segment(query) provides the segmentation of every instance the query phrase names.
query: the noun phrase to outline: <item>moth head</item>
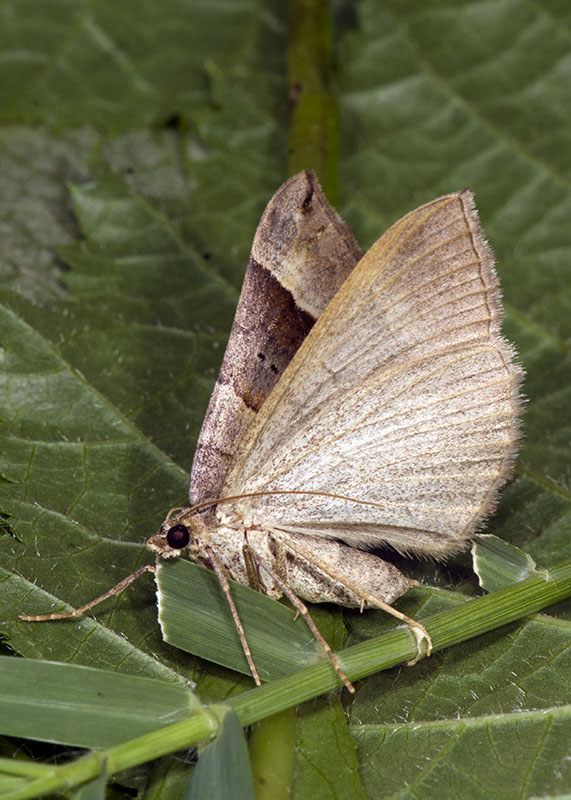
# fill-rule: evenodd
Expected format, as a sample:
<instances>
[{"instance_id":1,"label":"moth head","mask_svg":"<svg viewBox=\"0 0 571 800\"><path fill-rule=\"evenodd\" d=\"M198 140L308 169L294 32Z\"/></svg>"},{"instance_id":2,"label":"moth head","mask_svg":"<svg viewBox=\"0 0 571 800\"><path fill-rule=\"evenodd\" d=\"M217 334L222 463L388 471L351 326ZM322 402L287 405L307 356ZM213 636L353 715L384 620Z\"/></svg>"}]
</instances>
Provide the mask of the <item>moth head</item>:
<instances>
[{"instance_id":1,"label":"moth head","mask_svg":"<svg viewBox=\"0 0 571 800\"><path fill-rule=\"evenodd\" d=\"M156 534L148 539L147 546L164 558L170 559L179 556L185 549L193 547L204 532L204 526L198 514L189 509L175 509L169 513Z\"/></svg>"}]
</instances>

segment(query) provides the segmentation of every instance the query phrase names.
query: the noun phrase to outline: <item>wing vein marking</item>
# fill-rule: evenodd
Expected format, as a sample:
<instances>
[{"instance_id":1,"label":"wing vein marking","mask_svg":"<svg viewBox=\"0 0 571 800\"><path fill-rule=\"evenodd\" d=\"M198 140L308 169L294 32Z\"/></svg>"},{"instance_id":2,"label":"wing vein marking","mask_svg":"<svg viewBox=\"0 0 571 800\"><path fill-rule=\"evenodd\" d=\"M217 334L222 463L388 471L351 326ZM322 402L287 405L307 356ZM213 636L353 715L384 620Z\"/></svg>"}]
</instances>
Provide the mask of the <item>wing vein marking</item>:
<instances>
[{"instance_id":1,"label":"wing vein marking","mask_svg":"<svg viewBox=\"0 0 571 800\"><path fill-rule=\"evenodd\" d=\"M472 463L478 463L482 461L489 461L496 462L502 460L502 456L498 455L492 458L470 459L469 456L470 452L480 453L482 450L482 442L466 443L459 450L459 454L458 461L464 463L467 459ZM309 487L315 491L320 490L328 484L321 483L317 485L312 485L312 480L323 477L323 472L315 472L308 475L304 475L304 486ZM428 449L422 453L426 458L431 457L437 457L447 452L446 444L432 449ZM404 457L392 462L388 462L378 467L378 471L383 471L390 466L402 466L412 457ZM263 485L277 489L281 486L279 480L280 475L276 474L271 484L267 483ZM376 476L377 470L372 470L368 469L367 474L375 476L376 483L389 483L388 477L384 480ZM471 472L464 477L466 481L472 481L476 474ZM511 440L507 438L497 443L503 445ZM428 480L425 474L422 472L418 479ZM501 464L495 472L496 476L501 468ZM288 474L282 471L281 475ZM334 478L333 473L329 477ZM336 482L335 486L340 486Z\"/></svg>"},{"instance_id":2,"label":"wing vein marking","mask_svg":"<svg viewBox=\"0 0 571 800\"><path fill-rule=\"evenodd\" d=\"M428 257L433 256L441 249L445 248L464 237L471 246L467 246L465 250L473 252L476 256L475 264L481 260L473 245L470 228L468 227L448 239L438 243L433 247L422 251L413 258L406 261L403 265L401 269L391 273L390 278L382 283L378 283L379 292L384 292L390 287L399 281L406 272L409 271L417 264ZM389 265L394 261L393 256L383 259L383 265ZM464 264L461 266L467 266L470 264Z\"/></svg>"},{"instance_id":3,"label":"wing vein marking","mask_svg":"<svg viewBox=\"0 0 571 800\"><path fill-rule=\"evenodd\" d=\"M377 349L379 344L385 342L396 334L401 334L408 328L417 325L419 321L425 320L439 310L455 304L469 297L475 297L486 294L486 290L481 288L460 295L438 305L431 305L428 311L419 314L413 318L407 317L406 314L411 312L409 308L404 308L401 314L392 318L391 322L395 323L405 318L404 323L397 327L391 326L389 334L374 344L362 349L349 360L344 362L338 371L342 370L345 365L353 363L357 355L361 357ZM455 315L458 318L481 307L487 309L487 303L476 304L462 309ZM409 347L413 347L432 340L443 334L441 329L437 336L428 337L419 340ZM485 316L471 321L466 325L474 325L489 322L489 318ZM379 309L379 316L393 308L395 304ZM444 332L449 333L465 326L451 327ZM450 315L446 320L454 320L454 315ZM472 278L465 283L473 283ZM414 296L414 291L408 296ZM402 350L398 354L407 352ZM402 303L399 298L398 304ZM485 339L489 337L481 337Z\"/></svg>"},{"instance_id":4,"label":"wing vein marking","mask_svg":"<svg viewBox=\"0 0 571 800\"><path fill-rule=\"evenodd\" d=\"M465 425L461 422L427 428L414 432L409 435L399 435L399 431L389 438L376 438L359 444L359 453L365 454L375 449L388 448L400 442L417 440L423 438L429 439L440 431L450 431L449 439L453 433L457 434L458 446L469 437L473 437L486 431L496 436L503 431L508 432L510 425L511 414L507 411L499 417L490 415L477 420L478 426L463 434L461 430ZM484 423L487 418L496 420L496 426L492 428ZM333 440L325 440L325 445L336 442ZM347 452L341 448L340 454ZM383 462L383 467L387 466L388 462Z\"/></svg>"},{"instance_id":5,"label":"wing vein marking","mask_svg":"<svg viewBox=\"0 0 571 800\"><path fill-rule=\"evenodd\" d=\"M419 283L409 290L394 298L390 302L379 308L379 315L394 307L396 305L408 301L411 297L415 297L422 293L422 290L430 286L436 286L437 282L434 276L422 283ZM472 267L480 262L474 261L467 264L463 264L454 269L447 270L438 274L439 280L465 271L467 267ZM454 284L454 289L458 289L466 284L476 282L481 283L477 271L467 272L467 278L458 283ZM446 294L450 290L444 289L440 291L437 291L435 296ZM485 293L490 290L485 287L478 291Z\"/></svg>"},{"instance_id":6,"label":"wing vein marking","mask_svg":"<svg viewBox=\"0 0 571 800\"><path fill-rule=\"evenodd\" d=\"M311 418L311 427L317 427L316 422L321 418L327 415L335 405L338 398L334 395L330 400L315 412ZM323 445L322 439L314 445L303 450L298 459L288 462L288 471L301 460L308 457L312 453L321 450ZM468 360L472 353L468 354L462 349L458 348L456 352L460 352L462 356L431 371L430 376L464 360ZM391 397L391 403L415 386L426 380L427 376L423 375L410 385L404 388ZM275 447L275 452L287 445L290 450L293 437L290 430L286 440L283 445L278 441L274 443ZM473 386L455 394L455 398L474 392ZM372 381L372 376L370 379L360 382L359 386L366 389ZM260 469L249 475L249 480L256 479L260 473ZM493 348L477 348L477 352L497 351ZM357 398L352 401L349 408L361 401ZM347 413L347 406L343 405L344 413ZM275 476L283 473L276 470ZM309 427L304 423L303 428ZM496 382L503 383L503 379ZM495 385L492 381L490 385Z\"/></svg>"},{"instance_id":7,"label":"wing vein marking","mask_svg":"<svg viewBox=\"0 0 571 800\"><path fill-rule=\"evenodd\" d=\"M423 404L418 404L408 408L405 415L430 408L435 408L440 404L482 391L490 388L494 386L499 386L507 382L505 378L499 378L496 380L491 380L486 383L479 384L476 388L473 386L461 391L458 391L445 397L429 401ZM363 420L356 426L352 426L352 432L361 430L368 425L375 423L371 412L361 419ZM397 409L394 414L382 418L383 427L388 422L398 419L403 415L402 409ZM480 402L461 410L463 414L468 411L475 410L483 406L489 407L489 402L484 399ZM408 387L402 390L401 395L394 395L391 399L401 396L408 391ZM497 418L498 414L491 414L482 415L481 419L493 416ZM498 371L491 369L479 374L484 375ZM449 413L454 414L458 413L459 409L457 407ZM401 439L405 432L402 428ZM505 412L506 416L511 416L509 412ZM376 408L383 408L381 404ZM473 375L466 378L476 377ZM442 413L438 418L442 418Z\"/></svg>"},{"instance_id":8,"label":"wing vein marking","mask_svg":"<svg viewBox=\"0 0 571 800\"><path fill-rule=\"evenodd\" d=\"M494 259L492 251L486 241L482 232L473 226L469 215L466 210L467 205L470 209L473 216L478 220L477 213L471 196L467 201L461 193L460 200L463 215L470 234L474 251L479 258L480 266L479 273L482 284L486 286L490 285L490 292L486 299L489 312L489 319L488 334L492 335L492 321L496 321L498 331L502 314L499 283L494 268ZM487 269L487 276L484 275L484 269Z\"/></svg>"},{"instance_id":9,"label":"wing vein marking","mask_svg":"<svg viewBox=\"0 0 571 800\"><path fill-rule=\"evenodd\" d=\"M388 253L387 262L391 260L394 252L398 249L402 249L405 244L433 217L455 201L460 199L459 193L454 193L435 200L411 212L396 222L387 230L383 236L390 234L387 238L387 242L392 238L392 247L387 247ZM406 224L421 210L425 212L424 216L415 222L409 230L406 230ZM399 238L399 234L403 234Z\"/></svg>"},{"instance_id":10,"label":"wing vein marking","mask_svg":"<svg viewBox=\"0 0 571 800\"><path fill-rule=\"evenodd\" d=\"M297 459L289 460L286 467L282 470L276 469L273 473L273 482L282 476L292 472L294 467L300 463L309 459L308 457L314 453L322 452L324 448L324 441L322 437L320 440L315 442L313 445L305 447ZM248 480L248 483L256 483L260 475L260 471L251 474ZM448 447L444 445L442 449L436 450L423 451L423 455L433 455L441 452ZM473 390L469 389L465 391L457 394L456 398L466 394L471 394ZM382 444L386 445L393 441L397 441L396 440L383 440ZM405 459L404 457L400 459L401 462L417 456L412 455ZM510 415L507 411L503 416L509 419ZM501 381L489 383L488 386L496 385L494 383L501 383ZM288 443L291 447L291 437L288 441ZM469 446L473 449L478 445L474 445ZM313 478L320 473L314 473ZM383 466L387 466L390 464L386 464ZM424 434L417 434L420 436ZM331 440L325 440L326 442ZM278 451L280 446L278 445Z\"/></svg>"},{"instance_id":11,"label":"wing vein marking","mask_svg":"<svg viewBox=\"0 0 571 800\"><path fill-rule=\"evenodd\" d=\"M470 360L473 355L488 353L503 355L499 350L491 345L480 345L474 346L467 352L463 344L438 353L439 356L452 355L460 352L460 357L446 362L427 372L392 395L390 400L392 404L405 393L410 393L415 387L441 372L452 368L465 360ZM387 375L382 375L383 380L378 380L374 367L357 383L352 385L352 395L356 395L355 389L367 389L374 385L380 388L387 382ZM434 355L419 358L415 361L392 370L388 380L394 380L404 372L416 371L418 367L426 361L433 361ZM315 414L310 418L314 421L326 415L335 404L342 405L338 402L339 394L332 396L327 402L316 408ZM436 403L461 396L474 391L474 386L437 400L432 403L428 403L427 407ZM348 401L349 405L343 404L343 409L350 409L361 400L354 399L352 403ZM501 364L494 369L490 368L483 374L501 369ZM477 375L473 374L465 376L466 380ZM497 383L502 383L505 379L501 378ZM384 407L382 401L378 407ZM494 381L489 385L494 385Z\"/></svg>"},{"instance_id":12,"label":"wing vein marking","mask_svg":"<svg viewBox=\"0 0 571 800\"><path fill-rule=\"evenodd\" d=\"M404 323L398 327L391 328L390 335L401 334L407 329L417 325L419 321L425 320L441 309L452 307L454 303L467 298L485 294L485 290L479 289L472 292L466 293L456 298L452 301L444 302L439 305L431 306L429 311L418 315L414 319L406 318L406 313L409 309L404 309L402 314L393 318L394 323L405 318ZM372 343L369 347L362 349L341 365L339 369L331 373L334 375L341 371L348 365L354 363L357 358L361 358L372 351L379 348ZM456 330L460 330L464 327L490 322L487 315L456 327L451 326L444 332L449 333ZM475 304L463 309L455 315L450 315L444 319L453 320L476 310L481 306L487 308L487 304ZM408 349L437 339L443 335L441 330L435 335L429 336L414 343ZM399 356L405 351L399 351ZM387 337L380 342L387 341Z\"/></svg>"},{"instance_id":13,"label":"wing vein marking","mask_svg":"<svg viewBox=\"0 0 571 800\"><path fill-rule=\"evenodd\" d=\"M489 452L490 460L495 460L492 449L491 451L489 437L474 438L483 433L482 429L476 431L470 436L462 437L459 441L457 440L455 446L458 452L458 460L465 455L471 450L485 450ZM494 429L494 439L493 444L496 447L512 439L507 435L509 431L507 426L502 426ZM409 460L414 460L415 456L407 456L405 455L391 462L385 461L379 464L378 469L383 471L389 469L387 468L406 464ZM424 457L436 457L440 455L444 455L448 448L445 444L444 446L431 449L430 447L420 450L420 454ZM360 450L361 455L367 455L371 448L363 446ZM370 468L368 473L374 473L375 470ZM393 440L392 444L401 440Z\"/></svg>"},{"instance_id":14,"label":"wing vein marking","mask_svg":"<svg viewBox=\"0 0 571 800\"><path fill-rule=\"evenodd\" d=\"M490 336L482 340L480 337L464 340L456 344L444 343L438 351L423 355L415 360L403 363L399 367L391 366L391 361L400 360L411 351L438 339L445 334L441 333L437 336L428 336L408 346L379 364L374 364L357 385L353 380L352 387L366 383L373 374L378 372L381 379L379 385L393 379L404 372L413 369L426 360L430 360L460 351L466 352L468 348L483 348L488 347L488 351L492 351L501 355L505 366L510 362L506 358L505 348L499 347L500 343L509 346L500 337ZM376 348L372 346L355 354L350 360L346 361L340 371L332 371L319 359L319 364L325 371L329 372L334 380L342 369L355 362L357 358ZM476 322L471 321L457 327L452 330L460 331L481 323L483 319ZM315 391L319 391L325 383L323 383L316 387ZM307 395L306 402L310 401L313 395ZM507 369L508 373L513 377L511 370ZM479 350L476 352L485 352L485 349ZM451 333L447 329L446 334ZM320 406L320 410L324 407Z\"/></svg>"},{"instance_id":15,"label":"wing vein marking","mask_svg":"<svg viewBox=\"0 0 571 800\"><path fill-rule=\"evenodd\" d=\"M411 271L420 262L436 254L438 250L446 248L455 242L465 238L467 243L465 251L475 254L475 260L468 262L462 262L458 269L463 269L467 267L481 264L481 258L473 246L470 229L467 228L449 239L439 243L432 248L426 249L413 258L405 261L401 269L394 272L385 280L376 284L378 293L387 294L395 284L402 280L404 274ZM458 253L455 251L446 258L441 260L442 270L434 276L440 278L447 275L453 274L458 270L449 268L445 269L443 265L449 260L458 259ZM383 267L380 271L380 275L384 278L384 269L393 262L394 258L383 258ZM474 273L475 278L481 279L479 271ZM427 285L435 280L433 279L422 286Z\"/></svg>"},{"instance_id":16,"label":"wing vein marking","mask_svg":"<svg viewBox=\"0 0 571 800\"><path fill-rule=\"evenodd\" d=\"M420 430L412 431L407 435L404 429L396 429L391 437L381 438L380 436L372 439L368 445L362 445L362 451L371 448L385 447L405 439L412 439L433 434L441 430L450 430L467 426L465 422L461 422L438 425ZM512 414L507 410L498 415L491 413L470 419L478 422L478 427L471 428L466 434L471 436L480 431L480 427L486 419L494 419L502 423L498 427L498 431L506 427L506 421L512 418ZM320 438L319 443L310 448L305 448L303 452L307 455L314 451L322 451L325 445L340 441L338 436ZM375 424L373 419L369 418L359 427L352 426L352 434L363 430L367 427ZM484 401L473 408L489 407L489 403ZM472 394L471 389L463 393L459 393L454 397L460 397L464 394ZM486 388L496 385L501 382L490 382ZM289 461L288 470L297 462ZM387 419L399 418L397 414ZM485 429L490 430L489 425Z\"/></svg>"}]
</instances>

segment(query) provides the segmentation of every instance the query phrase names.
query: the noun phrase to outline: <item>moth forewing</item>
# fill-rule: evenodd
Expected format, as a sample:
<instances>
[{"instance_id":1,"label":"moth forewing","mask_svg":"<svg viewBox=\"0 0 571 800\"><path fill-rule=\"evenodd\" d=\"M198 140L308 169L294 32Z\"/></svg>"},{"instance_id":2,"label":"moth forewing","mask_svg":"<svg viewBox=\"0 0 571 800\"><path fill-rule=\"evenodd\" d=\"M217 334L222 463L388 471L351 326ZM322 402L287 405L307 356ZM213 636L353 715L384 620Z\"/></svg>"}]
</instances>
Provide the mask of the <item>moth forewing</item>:
<instances>
[{"instance_id":1,"label":"moth forewing","mask_svg":"<svg viewBox=\"0 0 571 800\"><path fill-rule=\"evenodd\" d=\"M220 496L222 484L239 442L311 328L357 263L361 254L351 232L328 202L314 174L306 170L288 180L270 200L257 228L231 332L217 380L207 410L192 464L189 495L191 505Z\"/></svg>"}]
</instances>

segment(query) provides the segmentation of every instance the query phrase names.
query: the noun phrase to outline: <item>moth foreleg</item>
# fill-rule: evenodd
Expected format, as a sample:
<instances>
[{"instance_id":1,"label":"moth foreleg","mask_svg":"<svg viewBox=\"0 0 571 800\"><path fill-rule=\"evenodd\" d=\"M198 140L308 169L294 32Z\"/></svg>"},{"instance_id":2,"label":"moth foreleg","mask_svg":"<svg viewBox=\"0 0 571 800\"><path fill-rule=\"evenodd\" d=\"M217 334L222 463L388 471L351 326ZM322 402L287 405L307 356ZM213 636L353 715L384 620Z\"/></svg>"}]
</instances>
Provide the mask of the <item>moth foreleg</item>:
<instances>
[{"instance_id":1,"label":"moth foreleg","mask_svg":"<svg viewBox=\"0 0 571 800\"><path fill-rule=\"evenodd\" d=\"M250 558L258 564L272 579L295 608L297 613L303 617L310 630L329 658L339 677L350 692L354 693L355 689L343 671L336 657L331 648L316 626L306 606L295 593L291 590L287 584L274 569L267 564L247 543L244 547L249 551Z\"/></svg>"},{"instance_id":2,"label":"moth foreleg","mask_svg":"<svg viewBox=\"0 0 571 800\"><path fill-rule=\"evenodd\" d=\"M247 661L251 673L256 685L260 686L261 683L242 624L232 597L227 577L224 568L221 563L210 548L204 547L210 562L228 602L235 626L238 632L243 651Z\"/></svg>"},{"instance_id":3,"label":"moth foreleg","mask_svg":"<svg viewBox=\"0 0 571 800\"><path fill-rule=\"evenodd\" d=\"M20 620L31 622L46 621L51 621L74 618L83 614L90 609L98 605L104 601L121 593L145 572L155 572L155 565L145 565L121 581L111 589L93 600L70 612L57 612L38 615L19 615Z\"/></svg>"}]
</instances>

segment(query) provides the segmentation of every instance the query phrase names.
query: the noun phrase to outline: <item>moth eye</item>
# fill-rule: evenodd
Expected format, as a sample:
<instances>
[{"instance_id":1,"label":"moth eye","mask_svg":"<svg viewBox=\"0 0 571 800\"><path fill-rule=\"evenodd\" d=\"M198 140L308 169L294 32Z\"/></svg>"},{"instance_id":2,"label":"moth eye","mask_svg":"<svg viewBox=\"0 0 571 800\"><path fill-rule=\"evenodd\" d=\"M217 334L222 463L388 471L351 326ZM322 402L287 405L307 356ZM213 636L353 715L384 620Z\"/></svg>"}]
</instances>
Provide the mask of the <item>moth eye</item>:
<instances>
[{"instance_id":1,"label":"moth eye","mask_svg":"<svg viewBox=\"0 0 571 800\"><path fill-rule=\"evenodd\" d=\"M180 523L171 527L167 532L166 539L168 546L173 549L182 549L188 545L190 540L190 534L188 528Z\"/></svg>"}]
</instances>

